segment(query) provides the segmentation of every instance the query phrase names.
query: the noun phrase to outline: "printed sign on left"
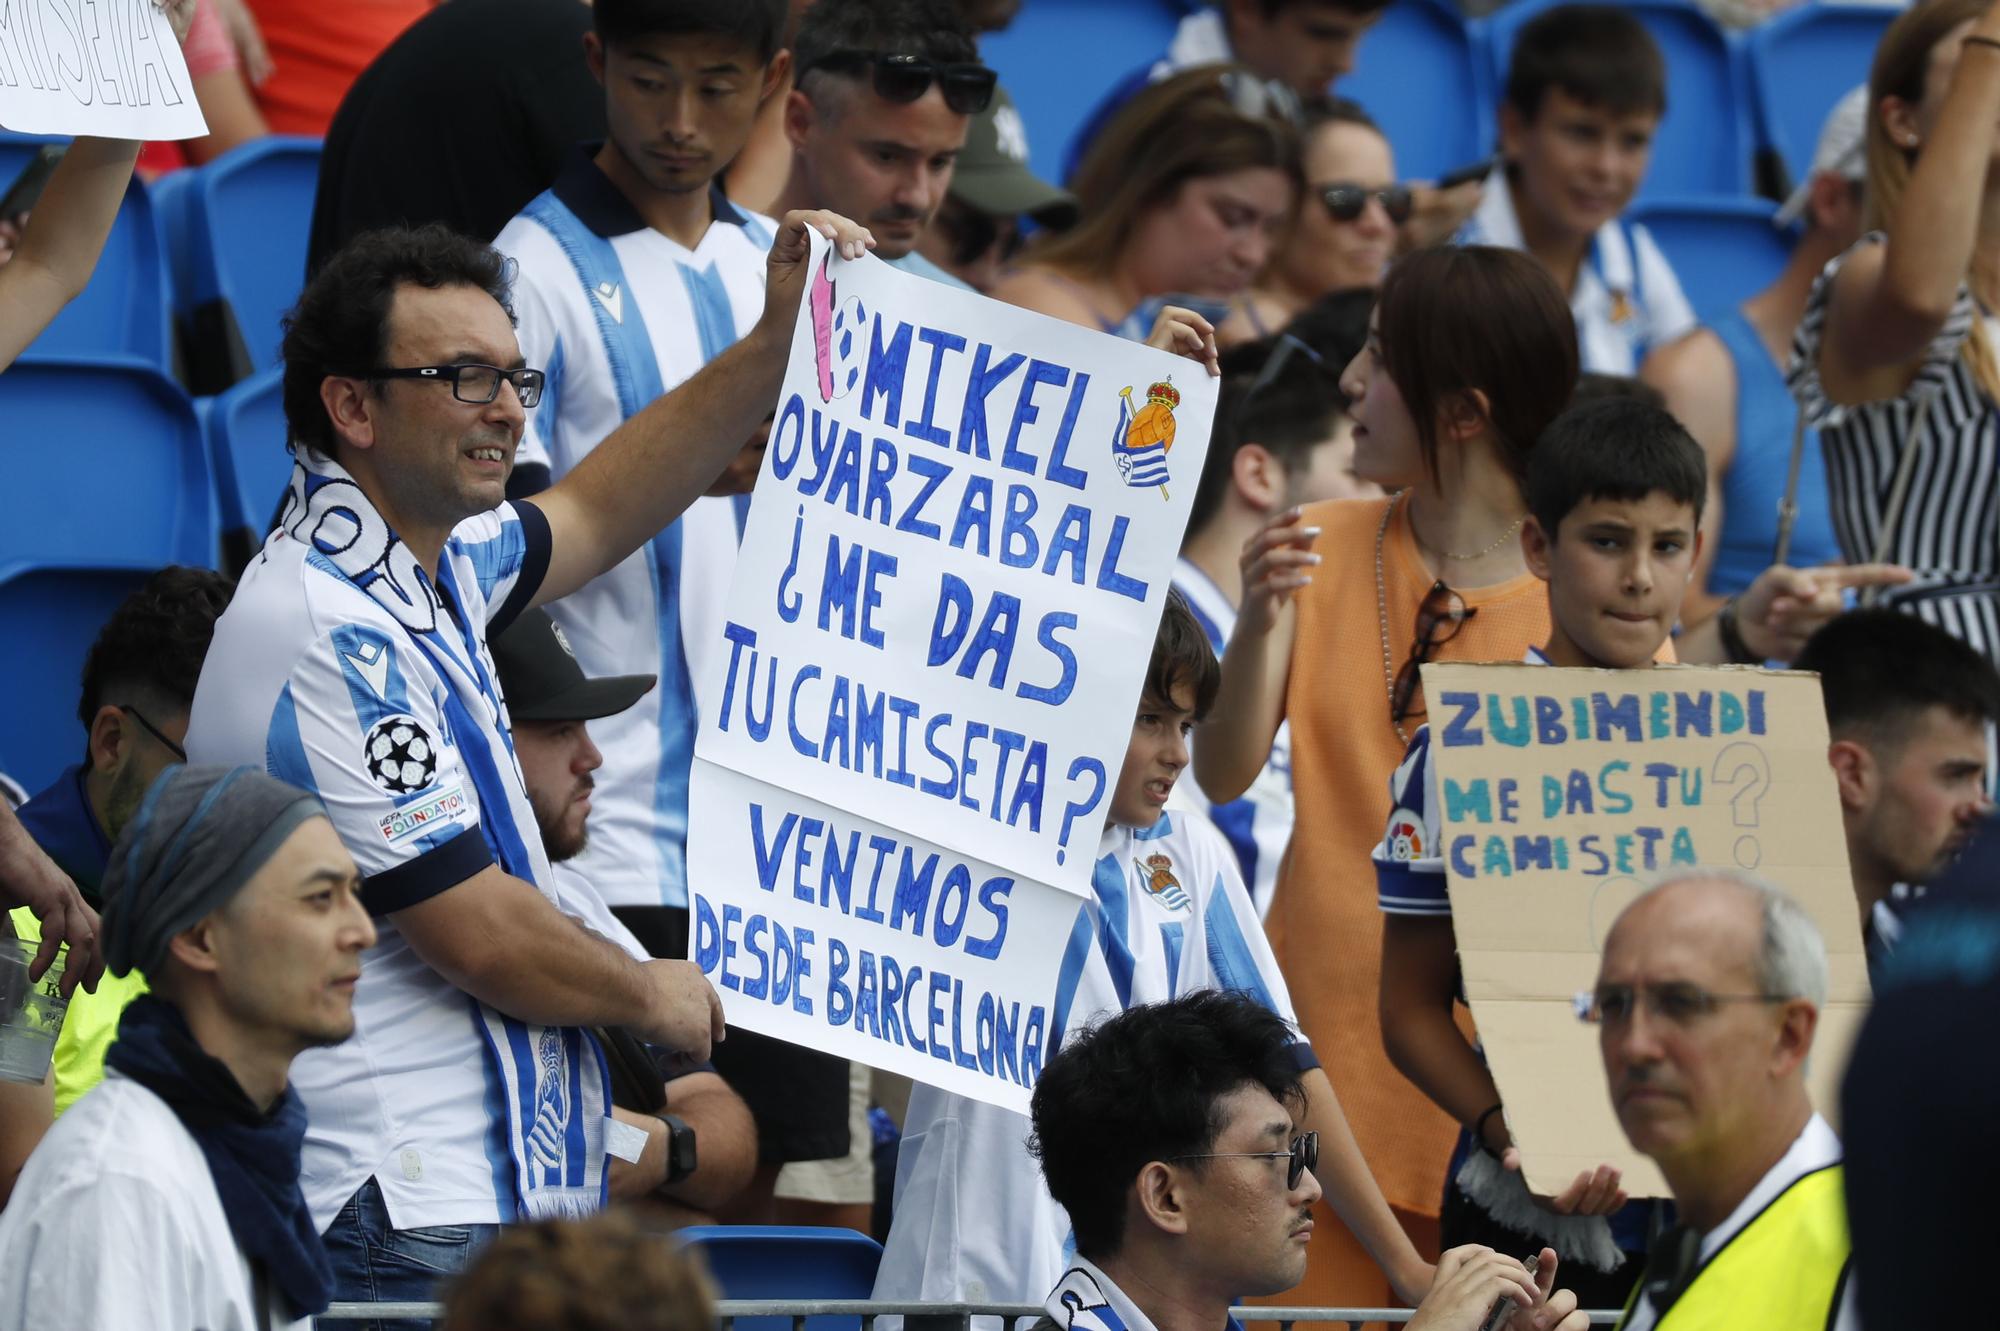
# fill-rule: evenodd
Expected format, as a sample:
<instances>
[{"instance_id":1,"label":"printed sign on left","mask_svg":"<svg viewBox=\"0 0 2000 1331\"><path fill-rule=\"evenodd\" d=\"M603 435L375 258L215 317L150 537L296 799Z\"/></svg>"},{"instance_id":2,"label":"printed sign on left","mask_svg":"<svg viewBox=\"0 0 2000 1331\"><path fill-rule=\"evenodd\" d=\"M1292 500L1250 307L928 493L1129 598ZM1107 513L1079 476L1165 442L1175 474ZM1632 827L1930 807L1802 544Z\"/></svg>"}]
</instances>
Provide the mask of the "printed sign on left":
<instances>
[{"instance_id":1,"label":"printed sign on left","mask_svg":"<svg viewBox=\"0 0 2000 1331\"><path fill-rule=\"evenodd\" d=\"M144 140L175 140L199 137L207 132L179 44L165 15L152 0L0 0L0 128L19 133L98 136Z\"/></svg>"}]
</instances>

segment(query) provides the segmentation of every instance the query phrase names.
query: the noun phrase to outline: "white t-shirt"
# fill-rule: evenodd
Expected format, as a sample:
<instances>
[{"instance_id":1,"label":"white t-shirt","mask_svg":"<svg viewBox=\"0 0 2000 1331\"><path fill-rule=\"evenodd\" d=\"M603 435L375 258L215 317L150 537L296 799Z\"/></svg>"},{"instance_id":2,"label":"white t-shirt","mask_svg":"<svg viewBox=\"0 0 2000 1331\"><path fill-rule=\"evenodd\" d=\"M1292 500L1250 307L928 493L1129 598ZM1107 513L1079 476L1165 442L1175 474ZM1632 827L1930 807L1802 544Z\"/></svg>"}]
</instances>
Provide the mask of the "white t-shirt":
<instances>
[{"instance_id":1,"label":"white t-shirt","mask_svg":"<svg viewBox=\"0 0 2000 1331\"><path fill-rule=\"evenodd\" d=\"M1706 1264L1727 1242L1759 1215L1798 1178L1842 1160L1842 1146L1829 1124L1816 1112L1783 1157L1773 1166L1722 1224L1702 1236L1698 1260ZM1842 1293L1828 1331L1861 1331L1854 1279L1842 1281ZM1620 1331L1651 1331L1658 1318L1643 1286L1629 1316L1621 1323Z\"/></svg>"},{"instance_id":2,"label":"white t-shirt","mask_svg":"<svg viewBox=\"0 0 2000 1331\"><path fill-rule=\"evenodd\" d=\"M0 1326L75 1331L258 1331L251 1266L236 1245L204 1155L170 1107L153 1092L113 1070L54 1124L27 1161L0 1221ZM310 1320L288 1321L280 1295L271 1290L268 1326L304 1331Z\"/></svg>"},{"instance_id":3,"label":"white t-shirt","mask_svg":"<svg viewBox=\"0 0 2000 1331\"><path fill-rule=\"evenodd\" d=\"M1051 1027L1050 1051L1059 1049L1061 1036L1130 1007L1206 988L1241 990L1288 1021L1296 1021L1287 989L1237 872L1233 853L1211 823L1197 815L1168 812L1151 829L1108 828L1101 842L1092 891L1067 946ZM1030 1120L1007 1110L918 1084L909 1103L899 1152L892 1226L874 1289L875 1299L1039 1303L1068 1267L1072 1246L1068 1217L1049 1194L1039 1167L1026 1148ZM1302 1068L1318 1064L1302 1037L1297 1046Z\"/></svg>"},{"instance_id":4,"label":"white t-shirt","mask_svg":"<svg viewBox=\"0 0 2000 1331\"><path fill-rule=\"evenodd\" d=\"M1632 376L1650 351L1677 340L1697 327L1697 319L1672 268L1644 226L1618 218L1604 224L1598 231L1569 298L1578 333L1581 368L1586 372ZM1495 171L1486 180L1481 205L1459 234L1459 243L1522 250L1526 247L1504 169Z\"/></svg>"},{"instance_id":5,"label":"white t-shirt","mask_svg":"<svg viewBox=\"0 0 2000 1331\"><path fill-rule=\"evenodd\" d=\"M649 227L595 163L580 152L551 188L510 221L493 243L519 265L513 292L522 355L549 375L544 398L532 414L518 466L545 465L558 481L639 408L684 381L755 324L763 308L768 250L776 228L767 218L738 210L716 190L710 196L715 218L693 251ZM591 735L602 753L588 847L573 865L614 906L686 906L687 791L695 736L694 684L721 631L747 497L704 497L639 550L577 592L548 605L588 676L654 674L660 682L630 709L592 722Z\"/></svg>"},{"instance_id":6,"label":"white t-shirt","mask_svg":"<svg viewBox=\"0 0 2000 1331\"><path fill-rule=\"evenodd\" d=\"M507 855L530 869L521 876L546 885L550 873L511 743L485 638L528 604L548 565L549 527L532 504L508 504L459 525L440 559L455 615L414 588L418 617L433 611L438 632L417 632L342 574L326 556L281 528L251 564L219 622L194 697L187 747L194 763L250 763L317 795L366 880L363 896L379 928L354 995L356 1035L341 1045L308 1051L295 1060L291 1076L309 1114L301 1185L321 1230L370 1176L378 1179L394 1228L503 1222L515 1219L514 1173L492 1104L502 1103L472 999L423 962L387 915L455 886ZM356 488L345 483L368 532L382 524ZM442 671L426 647L448 652L461 669Z\"/></svg>"},{"instance_id":7,"label":"white t-shirt","mask_svg":"<svg viewBox=\"0 0 2000 1331\"><path fill-rule=\"evenodd\" d=\"M1231 846L1250 895L1260 917L1267 913L1274 893L1278 870L1291 836L1295 806L1291 775L1288 721L1283 721L1276 732L1267 761L1243 796L1219 806L1209 802L1190 769L1175 785L1169 807L1188 809L1208 815ZM1178 561L1172 585L1182 593L1220 660L1237 619L1237 610L1204 571L1185 558Z\"/></svg>"}]
</instances>

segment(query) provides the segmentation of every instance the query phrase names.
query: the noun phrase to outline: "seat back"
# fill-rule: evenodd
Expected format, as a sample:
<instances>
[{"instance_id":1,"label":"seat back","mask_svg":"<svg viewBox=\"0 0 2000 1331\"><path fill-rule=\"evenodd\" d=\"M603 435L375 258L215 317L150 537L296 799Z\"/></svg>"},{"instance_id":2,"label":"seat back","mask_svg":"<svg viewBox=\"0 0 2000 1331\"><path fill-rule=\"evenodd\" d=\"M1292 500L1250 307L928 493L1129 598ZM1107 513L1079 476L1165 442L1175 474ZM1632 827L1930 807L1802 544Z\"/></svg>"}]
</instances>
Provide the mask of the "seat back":
<instances>
[{"instance_id":1,"label":"seat back","mask_svg":"<svg viewBox=\"0 0 2000 1331\"><path fill-rule=\"evenodd\" d=\"M869 1299L882 1253L881 1245L854 1230L840 1228L726 1225L691 1227L676 1231L681 1243L701 1253L724 1299ZM791 1331L791 1319L784 1317L736 1318L736 1331ZM805 1331L859 1331L860 1318L813 1317L805 1320Z\"/></svg>"},{"instance_id":2,"label":"seat back","mask_svg":"<svg viewBox=\"0 0 2000 1331\"><path fill-rule=\"evenodd\" d=\"M1752 181L1752 141L1746 63L1735 40L1689 0L1619 0L1639 19L1661 48L1667 71L1667 106L1638 198L1698 195L1734 196L1748 191ZM1524 24L1565 0L1517 0L1486 21L1495 98L1504 95L1507 67L1516 38Z\"/></svg>"},{"instance_id":3,"label":"seat back","mask_svg":"<svg viewBox=\"0 0 2000 1331\"><path fill-rule=\"evenodd\" d=\"M1704 320L1731 309L1773 282L1787 262L1793 244L1791 232L1774 224L1775 207L1767 200L1752 198L1727 199L1653 199L1634 208L1632 219L1646 227L1668 259L1698 317Z\"/></svg>"},{"instance_id":4,"label":"seat back","mask_svg":"<svg viewBox=\"0 0 2000 1331\"><path fill-rule=\"evenodd\" d=\"M153 570L168 563L212 565L215 539L207 467L193 405L158 368L137 360L96 362L35 356L19 361L0 376L0 418L9 443L9 484L0 491L0 628L16 647L9 662L8 688L0 693L0 762L32 789L45 784L82 752L74 710L84 654L111 610Z\"/></svg>"},{"instance_id":5,"label":"seat back","mask_svg":"<svg viewBox=\"0 0 2000 1331\"><path fill-rule=\"evenodd\" d=\"M1748 42L1760 142L1783 167L1783 178L1772 182L1774 189L1788 191L1808 172L1824 119L1844 94L1868 81L1876 47L1888 25L1905 9L1903 5L1861 2L1827 3L1814 0L1772 17L1749 34Z\"/></svg>"},{"instance_id":6,"label":"seat back","mask_svg":"<svg viewBox=\"0 0 2000 1331\"><path fill-rule=\"evenodd\" d=\"M316 139L274 136L248 142L201 168L186 200L192 289L188 298L189 374L197 392L214 393L277 363L281 337L280 319L296 302L301 289L318 173L320 142Z\"/></svg>"},{"instance_id":7,"label":"seat back","mask_svg":"<svg viewBox=\"0 0 2000 1331\"><path fill-rule=\"evenodd\" d=\"M1394 151L1399 175L1409 179L1434 179L1494 153L1496 99L1478 25L1469 26L1455 10L1436 0L1395 0L1361 40L1356 70L1338 82L1335 91L1360 103L1382 127ZM1412 89L1453 89L1449 95L1412 95Z\"/></svg>"},{"instance_id":8,"label":"seat back","mask_svg":"<svg viewBox=\"0 0 2000 1331\"><path fill-rule=\"evenodd\" d=\"M136 179L130 184L89 282L31 345L34 353L60 356L135 357L166 371L172 364L171 302L164 251L147 187ZM62 139L0 132L0 194L8 187L45 144Z\"/></svg>"},{"instance_id":9,"label":"seat back","mask_svg":"<svg viewBox=\"0 0 2000 1331\"><path fill-rule=\"evenodd\" d=\"M261 546L290 477L292 465L282 398L282 366L260 372L209 401L204 424L211 469L215 477L224 564L232 573L240 571Z\"/></svg>"}]
</instances>

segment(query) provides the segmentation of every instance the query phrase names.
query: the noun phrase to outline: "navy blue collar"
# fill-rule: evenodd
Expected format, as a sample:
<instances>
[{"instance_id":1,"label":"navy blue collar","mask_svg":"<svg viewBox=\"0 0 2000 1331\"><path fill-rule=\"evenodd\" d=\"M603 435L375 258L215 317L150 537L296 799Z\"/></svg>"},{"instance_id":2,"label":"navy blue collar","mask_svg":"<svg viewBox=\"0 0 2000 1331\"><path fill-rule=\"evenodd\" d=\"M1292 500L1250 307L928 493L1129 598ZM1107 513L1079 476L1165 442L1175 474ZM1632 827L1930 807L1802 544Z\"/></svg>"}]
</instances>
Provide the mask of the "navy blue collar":
<instances>
[{"instance_id":1,"label":"navy blue collar","mask_svg":"<svg viewBox=\"0 0 2000 1331\"><path fill-rule=\"evenodd\" d=\"M94 905L97 900L112 845L88 799L84 769L79 765L66 769L53 783L20 807L17 817L31 839L77 883Z\"/></svg>"},{"instance_id":2,"label":"navy blue collar","mask_svg":"<svg viewBox=\"0 0 2000 1331\"><path fill-rule=\"evenodd\" d=\"M564 167L551 189L555 196L597 235L608 238L650 229L630 201L594 161L602 143L583 144ZM709 197L714 222L746 226L748 218L728 200L718 178L710 184Z\"/></svg>"}]
</instances>

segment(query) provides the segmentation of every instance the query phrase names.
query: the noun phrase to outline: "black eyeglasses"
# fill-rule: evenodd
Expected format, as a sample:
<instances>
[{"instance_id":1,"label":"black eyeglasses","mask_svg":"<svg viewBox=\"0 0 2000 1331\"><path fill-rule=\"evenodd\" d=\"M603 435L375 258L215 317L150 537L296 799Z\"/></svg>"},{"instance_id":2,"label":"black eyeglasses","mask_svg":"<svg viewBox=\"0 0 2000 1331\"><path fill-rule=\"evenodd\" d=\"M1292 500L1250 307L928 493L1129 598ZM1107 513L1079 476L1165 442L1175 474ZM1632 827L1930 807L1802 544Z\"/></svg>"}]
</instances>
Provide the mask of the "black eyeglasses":
<instances>
[{"instance_id":1,"label":"black eyeglasses","mask_svg":"<svg viewBox=\"0 0 2000 1331\"><path fill-rule=\"evenodd\" d=\"M1317 1132L1307 1132L1294 1138L1287 1149L1282 1151L1247 1153L1199 1153L1169 1157L1168 1162L1180 1160L1231 1158L1270 1159L1289 1159L1286 1180L1287 1191L1295 1189L1306 1171L1316 1169L1319 1137Z\"/></svg>"},{"instance_id":2,"label":"black eyeglasses","mask_svg":"<svg viewBox=\"0 0 2000 1331\"><path fill-rule=\"evenodd\" d=\"M1425 707L1417 702L1417 696L1421 683L1420 669L1438 647L1454 638L1467 620L1476 614L1476 608L1468 606L1460 595L1438 579L1426 595L1418 610L1415 638L1410 656L1396 677L1391 696L1392 723L1399 725L1408 717L1425 715Z\"/></svg>"},{"instance_id":3,"label":"black eyeglasses","mask_svg":"<svg viewBox=\"0 0 2000 1331\"><path fill-rule=\"evenodd\" d=\"M1324 359L1319 352L1294 334L1282 332L1275 340L1273 350L1245 392L1242 401L1244 407L1277 382L1294 357L1302 357L1323 374L1326 370Z\"/></svg>"},{"instance_id":4,"label":"black eyeglasses","mask_svg":"<svg viewBox=\"0 0 2000 1331\"><path fill-rule=\"evenodd\" d=\"M450 383L455 399L468 404L483 405L496 400L502 380L512 384L522 408L534 408L542 394L546 376L543 370L523 368L506 369L484 364L456 364L452 365L373 369L358 377L374 380L411 379Z\"/></svg>"},{"instance_id":5,"label":"black eyeglasses","mask_svg":"<svg viewBox=\"0 0 2000 1331\"><path fill-rule=\"evenodd\" d=\"M905 104L917 101L936 82L948 107L955 113L970 115L986 111L992 100L997 78L996 71L975 62L942 62L916 56L847 48L829 51L798 70L799 79L814 69L870 71L875 93L892 103Z\"/></svg>"},{"instance_id":6,"label":"black eyeglasses","mask_svg":"<svg viewBox=\"0 0 2000 1331\"><path fill-rule=\"evenodd\" d=\"M1371 198L1379 202L1391 222L1399 226L1408 220L1413 210L1413 197L1409 188L1399 185L1373 189L1349 182L1336 182L1316 187L1316 191L1327 212L1334 220L1345 223L1354 222L1361 216Z\"/></svg>"},{"instance_id":7,"label":"black eyeglasses","mask_svg":"<svg viewBox=\"0 0 2000 1331\"><path fill-rule=\"evenodd\" d=\"M169 738L134 706L119 704L119 709L131 715L147 733L173 753L176 758L183 763L187 761L186 751L181 745Z\"/></svg>"},{"instance_id":8,"label":"black eyeglasses","mask_svg":"<svg viewBox=\"0 0 2000 1331\"><path fill-rule=\"evenodd\" d=\"M1716 994L1689 982L1666 982L1646 986L1606 985L1574 995L1573 1006L1578 1019L1589 1024L1620 1025L1630 1020L1633 1012L1643 1005L1650 1016L1675 1026L1691 1026L1714 1012L1721 1004L1735 1002L1770 1004L1788 1002L1792 996L1769 994Z\"/></svg>"}]
</instances>

